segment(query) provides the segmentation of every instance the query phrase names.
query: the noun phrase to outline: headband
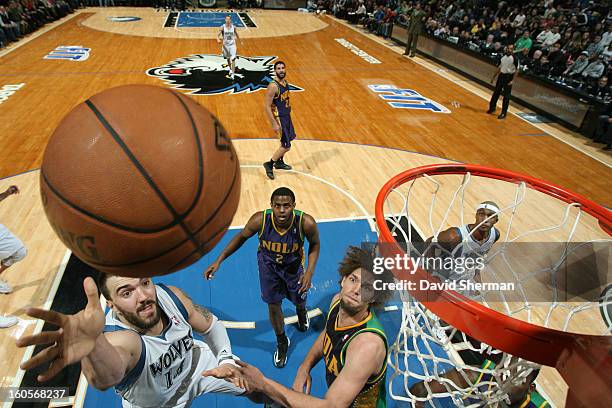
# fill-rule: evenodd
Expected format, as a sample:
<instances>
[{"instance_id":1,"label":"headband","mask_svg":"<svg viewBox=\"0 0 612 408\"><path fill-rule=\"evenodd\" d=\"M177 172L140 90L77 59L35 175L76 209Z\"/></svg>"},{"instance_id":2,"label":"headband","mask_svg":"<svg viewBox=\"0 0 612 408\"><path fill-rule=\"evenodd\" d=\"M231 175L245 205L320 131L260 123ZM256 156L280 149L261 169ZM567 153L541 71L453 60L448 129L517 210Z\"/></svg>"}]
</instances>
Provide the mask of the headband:
<instances>
[{"instance_id":1,"label":"headband","mask_svg":"<svg viewBox=\"0 0 612 408\"><path fill-rule=\"evenodd\" d=\"M476 208L476 212L477 211L481 209L489 210L493 211L496 215L500 213L501 212L499 208L496 206L492 204L488 203L482 203Z\"/></svg>"}]
</instances>

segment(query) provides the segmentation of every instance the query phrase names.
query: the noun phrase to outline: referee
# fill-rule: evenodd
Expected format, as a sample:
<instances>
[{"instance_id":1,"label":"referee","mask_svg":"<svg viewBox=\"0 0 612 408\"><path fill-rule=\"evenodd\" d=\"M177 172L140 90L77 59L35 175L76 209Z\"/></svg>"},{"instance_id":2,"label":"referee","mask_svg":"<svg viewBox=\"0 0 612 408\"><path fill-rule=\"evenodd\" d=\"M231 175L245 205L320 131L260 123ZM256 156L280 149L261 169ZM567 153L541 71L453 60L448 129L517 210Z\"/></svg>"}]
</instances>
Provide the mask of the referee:
<instances>
[{"instance_id":1,"label":"referee","mask_svg":"<svg viewBox=\"0 0 612 408\"><path fill-rule=\"evenodd\" d=\"M491 80L491 84L497 79L494 92L491 98L489 106L488 114L492 114L495 113L496 107L500 94L503 95L502 111L498 117L498 119L504 119L506 116L510 100L511 90L514 78L518 71L518 58L513 55L514 48L513 44L506 45L505 54L501 59L500 64Z\"/></svg>"}]
</instances>

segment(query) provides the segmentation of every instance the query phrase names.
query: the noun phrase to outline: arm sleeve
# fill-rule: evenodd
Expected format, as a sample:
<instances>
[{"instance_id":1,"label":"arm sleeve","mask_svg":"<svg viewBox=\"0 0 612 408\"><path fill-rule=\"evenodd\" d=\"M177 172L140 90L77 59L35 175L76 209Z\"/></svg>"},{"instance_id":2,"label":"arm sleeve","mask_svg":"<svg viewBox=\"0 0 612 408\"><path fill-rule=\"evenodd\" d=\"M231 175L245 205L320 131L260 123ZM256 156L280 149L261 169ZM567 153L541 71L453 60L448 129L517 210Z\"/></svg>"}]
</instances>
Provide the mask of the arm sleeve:
<instances>
[{"instance_id":1,"label":"arm sleeve","mask_svg":"<svg viewBox=\"0 0 612 408\"><path fill-rule=\"evenodd\" d=\"M231 347L231 344L226 329L214 314L213 317L213 321L207 331L203 333L205 343L209 346L212 352L215 356L219 365L228 363L235 364Z\"/></svg>"}]
</instances>

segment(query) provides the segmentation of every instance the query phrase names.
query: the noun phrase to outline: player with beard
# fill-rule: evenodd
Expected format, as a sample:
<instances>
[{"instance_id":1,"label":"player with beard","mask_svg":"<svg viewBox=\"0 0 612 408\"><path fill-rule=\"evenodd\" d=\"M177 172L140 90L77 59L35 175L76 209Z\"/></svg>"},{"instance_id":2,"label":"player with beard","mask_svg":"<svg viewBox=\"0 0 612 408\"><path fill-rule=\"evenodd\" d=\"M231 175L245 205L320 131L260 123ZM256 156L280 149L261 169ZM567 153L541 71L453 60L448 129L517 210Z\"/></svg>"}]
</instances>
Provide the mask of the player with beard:
<instances>
[{"instance_id":1,"label":"player with beard","mask_svg":"<svg viewBox=\"0 0 612 408\"><path fill-rule=\"evenodd\" d=\"M66 366L80 361L84 375L93 387L103 391L113 386L120 396L124 407L187 407L194 398L204 393L215 392L237 395L245 394L239 379L233 383L202 376L202 372L215 368L226 375L237 369L226 329L213 314L204 308L193 303L179 288L153 284L150 278L132 278L101 274L98 285L106 299L109 310L106 317L100 303L97 287L92 278L86 278L83 283L87 299L87 306L75 315L65 315L57 312L31 308L26 314L58 326L59 330L47 331L18 339L17 346L52 344L21 365L22 369L27 370L51 361L50 367L37 378L42 383L55 376ZM193 331L204 336L204 342L193 339ZM258 401L257 395L250 397Z\"/></svg>"},{"instance_id":2,"label":"player with beard","mask_svg":"<svg viewBox=\"0 0 612 408\"><path fill-rule=\"evenodd\" d=\"M298 330L305 332L309 327L309 320L306 308L306 299L311 283L320 248L317 224L313 217L301 211L295 209L295 194L287 187L280 187L273 192L271 198L271 209L260 211L252 215L243 230L232 239L213 264L208 267L204 274L207 279L212 279L223 261L236 251L251 237L257 233L260 241L257 256L262 300L268 304L269 317L277 338L277 348L274 354L274 365L279 368L286 366L289 340L285 333L284 317L281 306L283 298L287 298L295 305L298 319ZM304 272L304 237L309 241L308 258L308 266Z\"/></svg>"},{"instance_id":3,"label":"player with beard","mask_svg":"<svg viewBox=\"0 0 612 408\"><path fill-rule=\"evenodd\" d=\"M284 162L284 156L291 148L291 141L297 137L291 119L290 90L290 86L286 79L286 64L282 61L277 61L274 65L276 79L270 82L267 89L265 100L265 111L273 129L279 136L280 142L280 146L272 156L271 160L263 164L266 174L270 179L274 179L274 174L273 169L288 170L292 168Z\"/></svg>"},{"instance_id":4,"label":"player with beard","mask_svg":"<svg viewBox=\"0 0 612 408\"><path fill-rule=\"evenodd\" d=\"M327 406L340 407L380 408L386 407L386 376L388 344L384 330L377 318L374 309L383 305L389 294L381 292L372 293L374 280L380 280L384 283L392 282L392 275L388 270L374 276L372 272L374 254L361 248L350 246L339 268L341 291L333 299L327 318L325 329L319 336L308 353L298 370L291 390L276 382L263 376L258 369L241 361L236 362L241 366L239 372L223 373L214 369L203 374L221 378L246 380L247 390L262 393L284 406L296 408L307 408ZM324 358L328 391L322 399L310 395L311 379L310 370Z\"/></svg>"}]
</instances>

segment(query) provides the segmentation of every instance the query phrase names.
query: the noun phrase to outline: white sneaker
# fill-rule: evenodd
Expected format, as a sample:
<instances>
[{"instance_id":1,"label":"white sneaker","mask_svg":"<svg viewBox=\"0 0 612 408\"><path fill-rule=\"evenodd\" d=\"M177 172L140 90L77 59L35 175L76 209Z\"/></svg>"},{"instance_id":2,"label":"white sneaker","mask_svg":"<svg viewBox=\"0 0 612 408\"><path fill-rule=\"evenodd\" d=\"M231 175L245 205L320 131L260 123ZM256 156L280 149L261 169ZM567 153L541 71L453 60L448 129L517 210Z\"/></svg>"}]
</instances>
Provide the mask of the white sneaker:
<instances>
[{"instance_id":1,"label":"white sneaker","mask_svg":"<svg viewBox=\"0 0 612 408\"><path fill-rule=\"evenodd\" d=\"M8 328L18 323L18 319L16 317L12 316L0 316L0 328Z\"/></svg>"},{"instance_id":2,"label":"white sneaker","mask_svg":"<svg viewBox=\"0 0 612 408\"><path fill-rule=\"evenodd\" d=\"M13 289L12 288L10 284L3 280L0 280L0 293L2 293L6 294L11 293Z\"/></svg>"}]
</instances>

